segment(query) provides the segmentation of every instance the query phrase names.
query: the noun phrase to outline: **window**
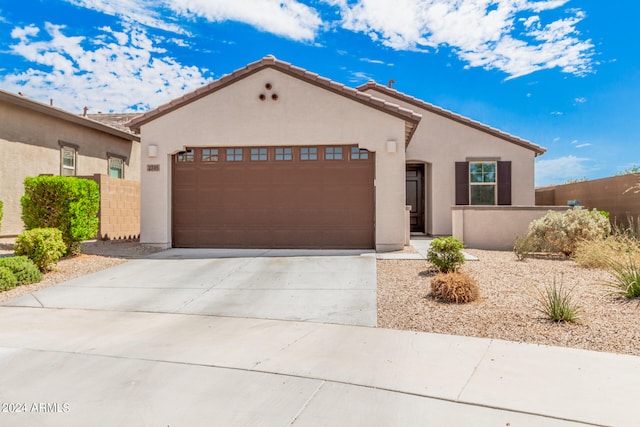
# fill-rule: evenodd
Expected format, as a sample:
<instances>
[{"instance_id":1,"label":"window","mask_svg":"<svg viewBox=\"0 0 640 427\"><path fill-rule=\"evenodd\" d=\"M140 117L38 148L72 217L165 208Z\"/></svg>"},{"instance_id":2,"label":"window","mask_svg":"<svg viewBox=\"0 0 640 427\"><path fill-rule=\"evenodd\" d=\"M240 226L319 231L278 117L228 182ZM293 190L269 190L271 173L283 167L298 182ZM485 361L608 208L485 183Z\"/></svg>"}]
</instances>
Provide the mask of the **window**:
<instances>
[{"instance_id":1,"label":"window","mask_svg":"<svg viewBox=\"0 0 640 427\"><path fill-rule=\"evenodd\" d=\"M74 148L63 146L61 149L61 176L76 176L76 149Z\"/></svg>"},{"instance_id":2,"label":"window","mask_svg":"<svg viewBox=\"0 0 640 427\"><path fill-rule=\"evenodd\" d=\"M109 169L109 176L115 178L124 179L124 159L112 157L108 159Z\"/></svg>"},{"instance_id":3,"label":"window","mask_svg":"<svg viewBox=\"0 0 640 427\"><path fill-rule=\"evenodd\" d=\"M325 160L342 160L342 147L326 147L325 152Z\"/></svg>"},{"instance_id":4,"label":"window","mask_svg":"<svg viewBox=\"0 0 640 427\"><path fill-rule=\"evenodd\" d=\"M202 149L202 162L218 162L219 160L219 150L216 148L205 148L207 149Z\"/></svg>"},{"instance_id":5,"label":"window","mask_svg":"<svg viewBox=\"0 0 640 427\"><path fill-rule=\"evenodd\" d=\"M251 151L251 161L266 161L267 159L267 148L252 148Z\"/></svg>"},{"instance_id":6,"label":"window","mask_svg":"<svg viewBox=\"0 0 640 427\"><path fill-rule=\"evenodd\" d=\"M470 197L470 205L496 205L496 185L497 181L496 176L496 162L469 162L469 169Z\"/></svg>"},{"instance_id":7,"label":"window","mask_svg":"<svg viewBox=\"0 0 640 427\"><path fill-rule=\"evenodd\" d=\"M356 160L361 159L361 160L368 159L368 150L364 149L360 149L357 147L352 147L351 150L351 158L352 160Z\"/></svg>"},{"instance_id":8,"label":"window","mask_svg":"<svg viewBox=\"0 0 640 427\"><path fill-rule=\"evenodd\" d=\"M479 160L455 163L455 201L456 205L512 205L511 193L512 183L512 166L511 161L501 161L497 159L495 160Z\"/></svg>"},{"instance_id":9,"label":"window","mask_svg":"<svg viewBox=\"0 0 640 427\"><path fill-rule=\"evenodd\" d=\"M315 147L304 147L300 148L300 160L306 161L307 160L317 160L317 148Z\"/></svg>"},{"instance_id":10,"label":"window","mask_svg":"<svg viewBox=\"0 0 640 427\"><path fill-rule=\"evenodd\" d=\"M275 148L275 160L278 161L291 161L292 159L292 148L290 147L279 147Z\"/></svg>"},{"instance_id":11,"label":"window","mask_svg":"<svg viewBox=\"0 0 640 427\"><path fill-rule=\"evenodd\" d=\"M227 148L226 151L226 161L231 162L238 161L242 161L243 159L243 149L241 148Z\"/></svg>"},{"instance_id":12,"label":"window","mask_svg":"<svg viewBox=\"0 0 640 427\"><path fill-rule=\"evenodd\" d=\"M178 153L177 158L177 162L194 162L195 160L194 150L190 148L190 150L183 151Z\"/></svg>"}]
</instances>

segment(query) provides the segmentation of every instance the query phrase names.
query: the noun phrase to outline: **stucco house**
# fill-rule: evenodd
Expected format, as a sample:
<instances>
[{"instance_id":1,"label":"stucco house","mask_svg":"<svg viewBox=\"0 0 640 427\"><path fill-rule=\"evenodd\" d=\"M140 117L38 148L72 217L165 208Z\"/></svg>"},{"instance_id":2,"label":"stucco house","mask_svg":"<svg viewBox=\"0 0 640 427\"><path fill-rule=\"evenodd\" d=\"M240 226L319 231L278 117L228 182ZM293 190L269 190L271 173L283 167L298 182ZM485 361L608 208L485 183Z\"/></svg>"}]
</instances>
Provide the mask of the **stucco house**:
<instances>
[{"instance_id":1,"label":"stucco house","mask_svg":"<svg viewBox=\"0 0 640 427\"><path fill-rule=\"evenodd\" d=\"M128 132L21 96L0 90L0 200L4 205L0 236L15 236L23 231L20 199L24 192L24 179L29 176L48 175L77 176L93 176L97 174L128 180L139 181L140 145L139 137Z\"/></svg>"},{"instance_id":2,"label":"stucco house","mask_svg":"<svg viewBox=\"0 0 640 427\"><path fill-rule=\"evenodd\" d=\"M534 205L534 158L544 152L544 148L372 82L354 89L268 56L132 120L128 125L141 135L142 150L141 191L141 243L169 247L286 248L372 248L382 251L401 249L405 243L410 221L412 232L434 235L452 234L452 205ZM412 205L408 216L406 205Z\"/></svg>"}]
</instances>

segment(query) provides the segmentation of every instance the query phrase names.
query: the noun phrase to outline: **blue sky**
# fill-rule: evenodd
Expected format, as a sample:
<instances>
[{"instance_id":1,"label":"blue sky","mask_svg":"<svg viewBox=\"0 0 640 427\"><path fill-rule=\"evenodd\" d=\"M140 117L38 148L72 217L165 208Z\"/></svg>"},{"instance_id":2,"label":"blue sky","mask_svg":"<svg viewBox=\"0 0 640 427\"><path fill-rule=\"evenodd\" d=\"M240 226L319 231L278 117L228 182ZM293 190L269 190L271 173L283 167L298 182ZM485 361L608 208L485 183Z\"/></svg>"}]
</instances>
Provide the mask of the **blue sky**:
<instances>
[{"instance_id":1,"label":"blue sky","mask_svg":"<svg viewBox=\"0 0 640 427\"><path fill-rule=\"evenodd\" d=\"M353 87L372 79L384 84L393 79L395 89L547 147L548 151L536 161L536 184L540 186L585 178L592 179L611 176L640 163L640 42L634 31L640 11L638 2L605 2L593 0L223 0L0 0L0 89L24 95L80 114L86 105L90 112L142 111L153 108L269 54Z\"/></svg>"}]
</instances>

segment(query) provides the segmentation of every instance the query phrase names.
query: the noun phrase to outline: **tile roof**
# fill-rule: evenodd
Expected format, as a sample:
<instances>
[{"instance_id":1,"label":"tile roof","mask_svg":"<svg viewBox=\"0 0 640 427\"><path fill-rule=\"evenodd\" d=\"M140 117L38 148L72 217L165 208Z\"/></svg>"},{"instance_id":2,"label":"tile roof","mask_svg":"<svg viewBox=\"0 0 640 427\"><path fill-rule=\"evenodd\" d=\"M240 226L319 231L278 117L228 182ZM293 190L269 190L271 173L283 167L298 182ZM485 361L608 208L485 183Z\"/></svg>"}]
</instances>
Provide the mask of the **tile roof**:
<instances>
[{"instance_id":1,"label":"tile roof","mask_svg":"<svg viewBox=\"0 0 640 427\"><path fill-rule=\"evenodd\" d=\"M36 101L30 99L24 96L0 90L0 102L4 102L44 114L62 120L76 124L102 132L130 141L140 141L140 137L131 133L85 117L71 113L67 111Z\"/></svg>"},{"instance_id":2,"label":"tile roof","mask_svg":"<svg viewBox=\"0 0 640 427\"><path fill-rule=\"evenodd\" d=\"M357 90L286 62L276 59L273 55L269 55L255 62L224 76L213 82L144 114L135 118L125 125L138 133L141 126L161 116L208 95L243 78L253 74L265 68L273 68L284 73L369 106L385 112L404 120L407 125L406 135L406 142L409 141L422 116L408 109Z\"/></svg>"},{"instance_id":3,"label":"tile roof","mask_svg":"<svg viewBox=\"0 0 640 427\"><path fill-rule=\"evenodd\" d=\"M441 116L455 121L523 147L534 151L536 156L541 155L546 152L545 148L533 143L471 119L444 109L388 87L372 81L366 83L355 88L360 91L375 90L389 96Z\"/></svg>"}]
</instances>

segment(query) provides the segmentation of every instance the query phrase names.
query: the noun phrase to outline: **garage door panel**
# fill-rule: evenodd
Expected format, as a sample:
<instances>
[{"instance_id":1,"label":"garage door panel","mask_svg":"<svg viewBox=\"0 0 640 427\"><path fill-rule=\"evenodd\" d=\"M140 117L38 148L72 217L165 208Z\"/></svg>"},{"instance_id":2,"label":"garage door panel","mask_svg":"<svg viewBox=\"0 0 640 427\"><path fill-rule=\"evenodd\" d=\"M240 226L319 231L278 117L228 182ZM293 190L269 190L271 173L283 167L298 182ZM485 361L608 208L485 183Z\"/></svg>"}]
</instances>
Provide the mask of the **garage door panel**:
<instances>
[{"instance_id":1,"label":"garage door panel","mask_svg":"<svg viewBox=\"0 0 640 427\"><path fill-rule=\"evenodd\" d=\"M244 148L244 162L227 162L222 159L214 163L199 162L196 148L195 162L173 163L173 245L179 247L280 248L374 248L374 154L370 153L369 160L355 160L323 161L321 155L317 161L301 161L297 155L299 147L294 147L294 159L287 161L274 161L275 148L270 147L268 161L249 161L249 150ZM343 147L343 153L350 153L350 147Z\"/></svg>"}]
</instances>

